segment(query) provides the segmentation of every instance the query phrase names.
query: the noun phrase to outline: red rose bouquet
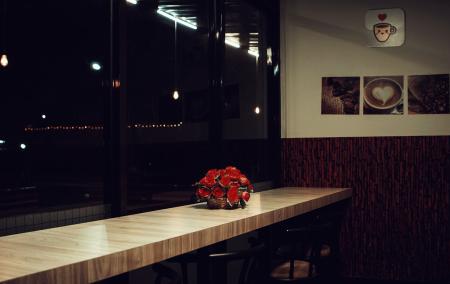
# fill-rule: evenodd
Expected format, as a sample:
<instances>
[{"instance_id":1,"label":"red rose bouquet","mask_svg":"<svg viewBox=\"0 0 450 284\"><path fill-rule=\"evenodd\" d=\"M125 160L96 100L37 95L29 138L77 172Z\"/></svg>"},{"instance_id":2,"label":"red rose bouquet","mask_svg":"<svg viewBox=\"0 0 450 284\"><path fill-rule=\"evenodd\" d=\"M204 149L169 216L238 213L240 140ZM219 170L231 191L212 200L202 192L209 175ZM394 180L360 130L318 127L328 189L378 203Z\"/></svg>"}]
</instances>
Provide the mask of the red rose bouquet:
<instances>
[{"instance_id":1,"label":"red rose bouquet","mask_svg":"<svg viewBox=\"0 0 450 284\"><path fill-rule=\"evenodd\" d=\"M235 167L230 166L223 169L210 169L205 176L198 182L195 185L197 189L196 192L199 201L207 201L208 208L236 208L240 206L244 208L249 200L250 195L253 191L253 187L247 177L243 174Z\"/></svg>"}]
</instances>

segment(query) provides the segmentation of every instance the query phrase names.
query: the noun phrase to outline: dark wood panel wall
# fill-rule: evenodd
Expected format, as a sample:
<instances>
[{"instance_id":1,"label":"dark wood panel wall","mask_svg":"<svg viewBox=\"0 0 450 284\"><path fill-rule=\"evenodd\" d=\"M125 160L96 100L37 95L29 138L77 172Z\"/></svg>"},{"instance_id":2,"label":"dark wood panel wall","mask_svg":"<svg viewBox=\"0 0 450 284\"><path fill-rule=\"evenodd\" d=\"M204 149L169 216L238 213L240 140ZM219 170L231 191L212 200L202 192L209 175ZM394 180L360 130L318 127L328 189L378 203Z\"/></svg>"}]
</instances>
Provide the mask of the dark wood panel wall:
<instances>
[{"instance_id":1,"label":"dark wood panel wall","mask_svg":"<svg viewBox=\"0 0 450 284\"><path fill-rule=\"evenodd\" d=\"M342 261L342 271L345 276L370 279L413 281L434 281L445 282L450 280L450 209L449 205L450 193L450 137L371 137L367 138L342 138L282 139L282 181L284 186L316 186L353 187L354 193L350 207L343 221L340 242Z\"/></svg>"}]
</instances>

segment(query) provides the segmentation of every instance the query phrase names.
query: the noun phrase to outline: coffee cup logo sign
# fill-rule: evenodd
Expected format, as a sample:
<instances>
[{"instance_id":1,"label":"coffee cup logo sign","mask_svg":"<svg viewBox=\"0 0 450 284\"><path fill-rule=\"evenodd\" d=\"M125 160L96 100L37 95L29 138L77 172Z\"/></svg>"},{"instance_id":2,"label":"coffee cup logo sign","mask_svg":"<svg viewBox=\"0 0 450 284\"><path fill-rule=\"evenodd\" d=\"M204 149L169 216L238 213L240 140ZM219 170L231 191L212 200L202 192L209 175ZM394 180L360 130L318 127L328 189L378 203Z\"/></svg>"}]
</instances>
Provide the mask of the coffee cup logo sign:
<instances>
[{"instance_id":1,"label":"coffee cup logo sign","mask_svg":"<svg viewBox=\"0 0 450 284\"><path fill-rule=\"evenodd\" d=\"M365 24L367 31L368 45L372 47L389 47L400 46L404 43L405 33L404 11L401 9L384 9L382 10L370 10L366 12Z\"/></svg>"},{"instance_id":2,"label":"coffee cup logo sign","mask_svg":"<svg viewBox=\"0 0 450 284\"><path fill-rule=\"evenodd\" d=\"M398 29L394 26L388 23L378 23L373 26L373 31L376 38L379 42L385 42L390 38L391 34L395 34L397 30Z\"/></svg>"}]
</instances>

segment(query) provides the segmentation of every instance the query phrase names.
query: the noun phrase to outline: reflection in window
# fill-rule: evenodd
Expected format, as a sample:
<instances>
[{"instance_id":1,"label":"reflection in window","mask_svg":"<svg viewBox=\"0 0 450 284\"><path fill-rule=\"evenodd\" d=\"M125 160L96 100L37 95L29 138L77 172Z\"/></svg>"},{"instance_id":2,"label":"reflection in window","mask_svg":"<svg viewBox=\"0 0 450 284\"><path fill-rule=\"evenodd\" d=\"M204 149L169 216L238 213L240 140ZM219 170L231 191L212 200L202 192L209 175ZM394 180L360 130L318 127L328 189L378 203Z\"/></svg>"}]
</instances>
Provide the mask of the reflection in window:
<instances>
[{"instance_id":1,"label":"reflection in window","mask_svg":"<svg viewBox=\"0 0 450 284\"><path fill-rule=\"evenodd\" d=\"M213 94L209 88L209 59L207 1L178 1L160 0L158 6L150 8L145 5L131 5L127 7L127 31L128 35L127 66L128 125L155 124L163 127L156 128L133 128L129 129L128 202L130 209L142 207L158 208L191 200L193 191L192 184L209 168L219 168L232 164L242 169L255 182L269 180L266 109L266 57L260 50L265 50L265 17L260 11L242 1L226 1L225 69L220 111L212 109L211 98ZM216 114L224 121L220 143L211 143L209 134L211 130L211 117ZM215 155L223 158L213 159Z\"/></svg>"},{"instance_id":2,"label":"reflection in window","mask_svg":"<svg viewBox=\"0 0 450 284\"><path fill-rule=\"evenodd\" d=\"M208 43L206 5L205 1L159 1L159 5L150 11L141 5L127 7L128 21L127 25L128 41L128 65L127 70L128 116L129 124L155 124L164 126L159 128L134 128L129 130L128 204L131 209L144 205L155 207L189 201L193 193L192 184L197 176L201 175L208 167L209 144L207 140L208 136Z\"/></svg>"},{"instance_id":3,"label":"reflection in window","mask_svg":"<svg viewBox=\"0 0 450 284\"><path fill-rule=\"evenodd\" d=\"M269 159L266 101L267 96L266 53L266 22L265 15L259 10L244 1L225 1L225 62L224 79L225 85L235 87L229 92L225 92L225 103L227 103L227 97L236 96L234 103L227 104L225 109L232 109L240 115L229 117L224 116L224 125L223 129L224 147L227 152L227 164L235 165L247 173L252 181L259 182L270 179L271 175L268 169Z\"/></svg>"}]
</instances>

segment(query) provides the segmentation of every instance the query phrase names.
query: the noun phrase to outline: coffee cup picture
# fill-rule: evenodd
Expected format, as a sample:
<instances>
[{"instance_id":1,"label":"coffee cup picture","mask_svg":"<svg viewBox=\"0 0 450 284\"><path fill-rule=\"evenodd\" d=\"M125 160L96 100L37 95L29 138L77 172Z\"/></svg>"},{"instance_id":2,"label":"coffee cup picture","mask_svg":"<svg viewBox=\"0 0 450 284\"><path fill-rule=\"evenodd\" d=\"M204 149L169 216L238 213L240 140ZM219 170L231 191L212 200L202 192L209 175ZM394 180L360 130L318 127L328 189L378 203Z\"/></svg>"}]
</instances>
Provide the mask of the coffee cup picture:
<instances>
[{"instance_id":1,"label":"coffee cup picture","mask_svg":"<svg viewBox=\"0 0 450 284\"><path fill-rule=\"evenodd\" d=\"M391 35L396 33L397 32L397 28L389 23L378 23L373 26L373 32L376 38L379 42L385 42L389 39Z\"/></svg>"},{"instance_id":2,"label":"coffee cup picture","mask_svg":"<svg viewBox=\"0 0 450 284\"><path fill-rule=\"evenodd\" d=\"M405 14L403 10L399 8L392 9L373 9L367 10L365 17L365 28L367 40L367 45L371 47L394 47L403 45L405 41Z\"/></svg>"},{"instance_id":3,"label":"coffee cup picture","mask_svg":"<svg viewBox=\"0 0 450 284\"><path fill-rule=\"evenodd\" d=\"M403 104L402 106L403 98L402 77L397 75L397 79L386 77L378 77L371 79L365 78L365 82L366 82L364 90L364 114L403 114Z\"/></svg>"}]
</instances>

